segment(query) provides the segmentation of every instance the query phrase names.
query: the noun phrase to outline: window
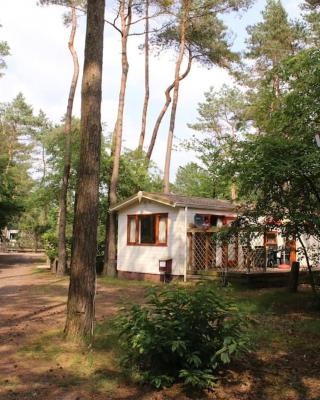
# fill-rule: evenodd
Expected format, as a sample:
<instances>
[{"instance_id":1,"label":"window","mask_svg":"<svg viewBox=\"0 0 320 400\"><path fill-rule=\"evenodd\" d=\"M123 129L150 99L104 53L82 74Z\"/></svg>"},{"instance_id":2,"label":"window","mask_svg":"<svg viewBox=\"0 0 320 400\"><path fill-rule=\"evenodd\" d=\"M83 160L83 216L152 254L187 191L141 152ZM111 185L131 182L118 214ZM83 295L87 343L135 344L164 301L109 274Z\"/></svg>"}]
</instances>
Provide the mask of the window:
<instances>
[{"instance_id":1,"label":"window","mask_svg":"<svg viewBox=\"0 0 320 400\"><path fill-rule=\"evenodd\" d=\"M168 214L150 214L146 215L128 215L127 234L127 245L142 245L167 246L167 228Z\"/></svg>"},{"instance_id":2,"label":"window","mask_svg":"<svg viewBox=\"0 0 320 400\"><path fill-rule=\"evenodd\" d=\"M265 246L277 246L277 232L275 231L265 232Z\"/></svg>"},{"instance_id":3,"label":"window","mask_svg":"<svg viewBox=\"0 0 320 400\"><path fill-rule=\"evenodd\" d=\"M217 216L209 214L195 214L194 220L196 227L203 228L208 228L217 226L218 218Z\"/></svg>"},{"instance_id":4,"label":"window","mask_svg":"<svg viewBox=\"0 0 320 400\"><path fill-rule=\"evenodd\" d=\"M156 226L155 215L150 215L146 216L141 216L139 217L140 223L140 243L143 244L151 244L156 243Z\"/></svg>"}]
</instances>

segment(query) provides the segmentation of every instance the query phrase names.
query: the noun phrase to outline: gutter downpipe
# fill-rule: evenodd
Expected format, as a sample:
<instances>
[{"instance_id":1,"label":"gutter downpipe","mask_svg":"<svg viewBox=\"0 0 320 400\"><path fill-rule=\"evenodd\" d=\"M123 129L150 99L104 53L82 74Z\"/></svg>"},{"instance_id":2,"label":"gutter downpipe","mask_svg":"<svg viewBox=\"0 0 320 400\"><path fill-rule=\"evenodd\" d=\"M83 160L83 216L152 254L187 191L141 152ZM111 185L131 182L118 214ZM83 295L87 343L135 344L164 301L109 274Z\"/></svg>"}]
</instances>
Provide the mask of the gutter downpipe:
<instances>
[{"instance_id":1,"label":"gutter downpipe","mask_svg":"<svg viewBox=\"0 0 320 400\"><path fill-rule=\"evenodd\" d=\"M185 206L185 255L184 272L184 282L188 281L187 280L187 266L188 260L187 262L188 248L187 231L187 218L188 208L189 207Z\"/></svg>"}]
</instances>

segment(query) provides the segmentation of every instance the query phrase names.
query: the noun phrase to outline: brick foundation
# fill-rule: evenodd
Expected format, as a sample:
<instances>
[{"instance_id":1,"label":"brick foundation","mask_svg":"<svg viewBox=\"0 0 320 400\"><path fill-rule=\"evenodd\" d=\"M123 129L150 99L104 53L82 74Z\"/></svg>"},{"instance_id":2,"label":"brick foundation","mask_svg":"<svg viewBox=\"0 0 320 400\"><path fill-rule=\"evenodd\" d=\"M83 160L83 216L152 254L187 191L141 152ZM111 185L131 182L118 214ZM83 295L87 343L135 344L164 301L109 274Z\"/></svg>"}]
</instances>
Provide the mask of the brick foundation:
<instances>
[{"instance_id":1,"label":"brick foundation","mask_svg":"<svg viewBox=\"0 0 320 400\"><path fill-rule=\"evenodd\" d=\"M143 280L157 282L161 282L161 275L159 274L144 273L128 271L124 271L118 270L117 273L118 278L122 279L137 280ZM178 280L183 279L183 276L176 275L172 275L171 278L173 280Z\"/></svg>"}]
</instances>

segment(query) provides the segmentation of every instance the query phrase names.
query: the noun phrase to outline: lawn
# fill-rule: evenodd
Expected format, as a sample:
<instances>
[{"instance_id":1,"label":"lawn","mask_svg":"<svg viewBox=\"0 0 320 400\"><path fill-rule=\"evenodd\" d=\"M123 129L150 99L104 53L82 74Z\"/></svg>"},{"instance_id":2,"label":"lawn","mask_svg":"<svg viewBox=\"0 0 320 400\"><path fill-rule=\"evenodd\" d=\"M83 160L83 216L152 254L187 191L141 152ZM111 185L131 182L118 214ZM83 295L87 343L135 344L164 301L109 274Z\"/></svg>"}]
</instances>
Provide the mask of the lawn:
<instances>
[{"instance_id":1,"label":"lawn","mask_svg":"<svg viewBox=\"0 0 320 400\"><path fill-rule=\"evenodd\" d=\"M93 345L80 346L65 342L60 329L45 329L27 338L17 351L14 361L19 365L37 366L29 380L33 382L33 390L22 392L21 387L26 385L20 374L14 375L8 381L3 383L7 396L2 399L44 398L48 399L69 399L69 397L51 397L55 390L66 395L72 394L71 399L144 399L192 399L259 400L320 400L320 327L319 308L308 288L301 288L297 294L289 293L284 289L249 289L231 287L224 290L226 295L233 299L250 322L249 334L251 342L251 352L230 365L221 373L217 386L210 391L203 393L187 391L179 385L158 391L148 387L138 385L134 376L128 376L120 369L118 361L121 353L118 347L117 338L113 325L113 317L123 305L144 301L144 295L151 283L126 281L99 277L98 284L97 309L97 323ZM51 296L61 296L67 287L66 278L58 280L48 273L34 274L43 283L42 287L33 287L33 296L39 296L46 292Z\"/></svg>"}]
</instances>

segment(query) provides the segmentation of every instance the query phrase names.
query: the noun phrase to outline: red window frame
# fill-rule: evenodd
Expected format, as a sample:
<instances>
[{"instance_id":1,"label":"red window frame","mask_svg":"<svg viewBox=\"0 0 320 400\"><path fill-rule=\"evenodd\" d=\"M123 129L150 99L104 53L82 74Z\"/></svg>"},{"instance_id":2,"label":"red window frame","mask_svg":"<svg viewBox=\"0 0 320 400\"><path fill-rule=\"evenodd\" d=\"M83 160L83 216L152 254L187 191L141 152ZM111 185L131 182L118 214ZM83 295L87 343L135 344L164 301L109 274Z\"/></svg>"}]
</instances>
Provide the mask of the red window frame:
<instances>
[{"instance_id":1,"label":"red window frame","mask_svg":"<svg viewBox=\"0 0 320 400\"><path fill-rule=\"evenodd\" d=\"M270 230L270 231L265 232L264 237L264 246L277 246L278 244L278 232L274 230Z\"/></svg>"},{"instance_id":2,"label":"red window frame","mask_svg":"<svg viewBox=\"0 0 320 400\"><path fill-rule=\"evenodd\" d=\"M141 214L127 215L127 245L134 246L167 246L168 236L168 213L154 213L150 214ZM139 243L139 235L140 221L143 217L154 216L155 218L155 243ZM159 242L159 219L165 217L165 242ZM135 222L135 241L130 241L130 224L133 219Z\"/></svg>"}]
</instances>

